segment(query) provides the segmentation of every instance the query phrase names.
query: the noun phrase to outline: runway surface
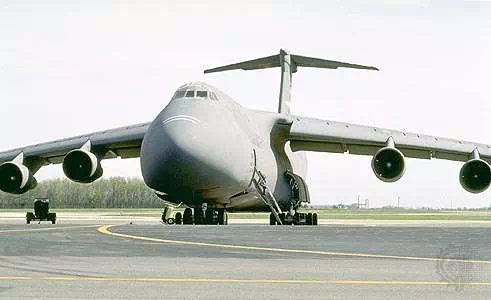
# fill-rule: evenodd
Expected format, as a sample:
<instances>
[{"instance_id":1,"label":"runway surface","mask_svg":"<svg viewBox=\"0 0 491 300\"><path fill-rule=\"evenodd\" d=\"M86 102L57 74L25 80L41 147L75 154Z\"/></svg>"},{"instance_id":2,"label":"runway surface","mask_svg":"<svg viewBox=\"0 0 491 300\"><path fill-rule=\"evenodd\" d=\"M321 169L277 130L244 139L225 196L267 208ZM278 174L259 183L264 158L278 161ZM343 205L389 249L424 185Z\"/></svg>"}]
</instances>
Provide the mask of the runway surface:
<instances>
[{"instance_id":1,"label":"runway surface","mask_svg":"<svg viewBox=\"0 0 491 300\"><path fill-rule=\"evenodd\" d=\"M267 225L191 226L172 226L148 222L120 223L115 226L103 226L99 221L69 222L62 224L34 224L28 225L0 220L0 298L105 298L228 299L395 299L491 299L491 226L484 226L394 226L387 224L380 226L340 225L271 227Z\"/></svg>"}]
</instances>

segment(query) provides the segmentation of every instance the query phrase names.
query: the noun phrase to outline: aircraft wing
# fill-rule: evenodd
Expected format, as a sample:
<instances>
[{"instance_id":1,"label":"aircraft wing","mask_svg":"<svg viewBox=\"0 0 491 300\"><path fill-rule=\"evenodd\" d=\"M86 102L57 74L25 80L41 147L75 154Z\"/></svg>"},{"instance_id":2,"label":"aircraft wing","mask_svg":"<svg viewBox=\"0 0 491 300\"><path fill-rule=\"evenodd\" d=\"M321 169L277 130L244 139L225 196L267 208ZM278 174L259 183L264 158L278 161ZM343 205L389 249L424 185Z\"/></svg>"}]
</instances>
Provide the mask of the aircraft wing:
<instances>
[{"instance_id":1,"label":"aircraft wing","mask_svg":"<svg viewBox=\"0 0 491 300\"><path fill-rule=\"evenodd\" d=\"M44 165L61 163L65 155L72 150L80 148L90 140L91 147L100 153L104 154L100 159L106 159L119 157L124 158L130 158L139 157L141 144L144 136L150 124L151 123L144 123L118 128L59 140L10 150L4 152L0 152L0 164L14 159L23 152L24 160L33 162L40 167Z\"/></svg>"},{"instance_id":2,"label":"aircraft wing","mask_svg":"<svg viewBox=\"0 0 491 300\"><path fill-rule=\"evenodd\" d=\"M391 136L396 146L406 157L424 159L429 159L433 158L467 162L471 158L474 150L478 149L481 158L491 164L491 149L490 145L445 138L393 130L367 126L332 121L294 116L290 126L289 140L293 151L311 151L341 153L347 153L358 155L373 155L384 146Z\"/></svg>"}]
</instances>

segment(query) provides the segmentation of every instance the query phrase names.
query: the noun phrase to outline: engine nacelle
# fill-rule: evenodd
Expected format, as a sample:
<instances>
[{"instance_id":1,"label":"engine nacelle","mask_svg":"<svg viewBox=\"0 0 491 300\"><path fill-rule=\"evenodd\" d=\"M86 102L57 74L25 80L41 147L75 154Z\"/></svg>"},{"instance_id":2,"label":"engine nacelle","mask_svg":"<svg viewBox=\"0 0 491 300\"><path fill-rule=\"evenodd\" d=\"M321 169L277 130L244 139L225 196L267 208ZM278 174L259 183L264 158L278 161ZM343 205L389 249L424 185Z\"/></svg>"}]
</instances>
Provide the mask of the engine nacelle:
<instances>
[{"instance_id":1,"label":"engine nacelle","mask_svg":"<svg viewBox=\"0 0 491 300\"><path fill-rule=\"evenodd\" d=\"M372 169L377 177L379 179L385 182L394 182L400 179L404 175L405 171L405 159L403 153L394 147L390 146L386 146L388 147L381 148L374 156L371 163Z\"/></svg>"},{"instance_id":2,"label":"engine nacelle","mask_svg":"<svg viewBox=\"0 0 491 300\"><path fill-rule=\"evenodd\" d=\"M14 194L22 194L36 187L37 182L32 173L27 167L21 164L14 162L7 162L0 165L0 190L7 193Z\"/></svg>"},{"instance_id":3,"label":"engine nacelle","mask_svg":"<svg viewBox=\"0 0 491 300\"><path fill-rule=\"evenodd\" d=\"M460 182L463 188L467 191L473 193L479 193L483 192L487 190L491 183L491 168L489 164L485 161L479 158L474 158L465 163L460 172Z\"/></svg>"},{"instance_id":4,"label":"engine nacelle","mask_svg":"<svg viewBox=\"0 0 491 300\"><path fill-rule=\"evenodd\" d=\"M69 152L65 157L63 161L63 170L65 175L71 180L75 182L82 183L92 183L103 175L103 170L101 166L100 161L96 155L90 152L83 149L77 149Z\"/></svg>"}]
</instances>

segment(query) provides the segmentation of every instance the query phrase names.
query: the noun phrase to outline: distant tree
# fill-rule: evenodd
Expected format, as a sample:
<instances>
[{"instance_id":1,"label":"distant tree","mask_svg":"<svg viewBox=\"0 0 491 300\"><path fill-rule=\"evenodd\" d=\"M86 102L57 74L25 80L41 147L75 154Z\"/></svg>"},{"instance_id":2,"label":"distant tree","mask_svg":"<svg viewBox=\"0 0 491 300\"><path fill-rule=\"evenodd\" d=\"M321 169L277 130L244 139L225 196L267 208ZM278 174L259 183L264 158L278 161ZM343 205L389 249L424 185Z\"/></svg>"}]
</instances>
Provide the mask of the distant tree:
<instances>
[{"instance_id":1,"label":"distant tree","mask_svg":"<svg viewBox=\"0 0 491 300\"><path fill-rule=\"evenodd\" d=\"M0 208L32 208L33 199L40 197L46 197L50 199L50 206L54 208L159 208L163 206L162 202L144 183L141 179L134 178L114 177L113 178L101 179L91 184L80 184L72 182L66 179L57 179L41 181L35 189L21 195L13 195L0 192Z\"/></svg>"}]
</instances>

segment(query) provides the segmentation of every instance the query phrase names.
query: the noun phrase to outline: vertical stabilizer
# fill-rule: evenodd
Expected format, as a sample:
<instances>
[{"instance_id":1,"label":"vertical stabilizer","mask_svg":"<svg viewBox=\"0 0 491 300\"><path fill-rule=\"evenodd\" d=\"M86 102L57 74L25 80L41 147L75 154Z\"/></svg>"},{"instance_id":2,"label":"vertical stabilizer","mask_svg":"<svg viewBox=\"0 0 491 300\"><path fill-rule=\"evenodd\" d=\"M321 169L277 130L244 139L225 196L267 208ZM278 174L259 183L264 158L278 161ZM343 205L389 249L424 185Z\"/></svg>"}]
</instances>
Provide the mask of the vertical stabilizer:
<instances>
[{"instance_id":1,"label":"vertical stabilizer","mask_svg":"<svg viewBox=\"0 0 491 300\"><path fill-rule=\"evenodd\" d=\"M292 61L290 54L285 50L281 49L279 57L280 61L281 69L281 82L280 87L279 102L278 113L285 114L290 114L291 93L292 85L292 74L296 71L296 67Z\"/></svg>"}]
</instances>

